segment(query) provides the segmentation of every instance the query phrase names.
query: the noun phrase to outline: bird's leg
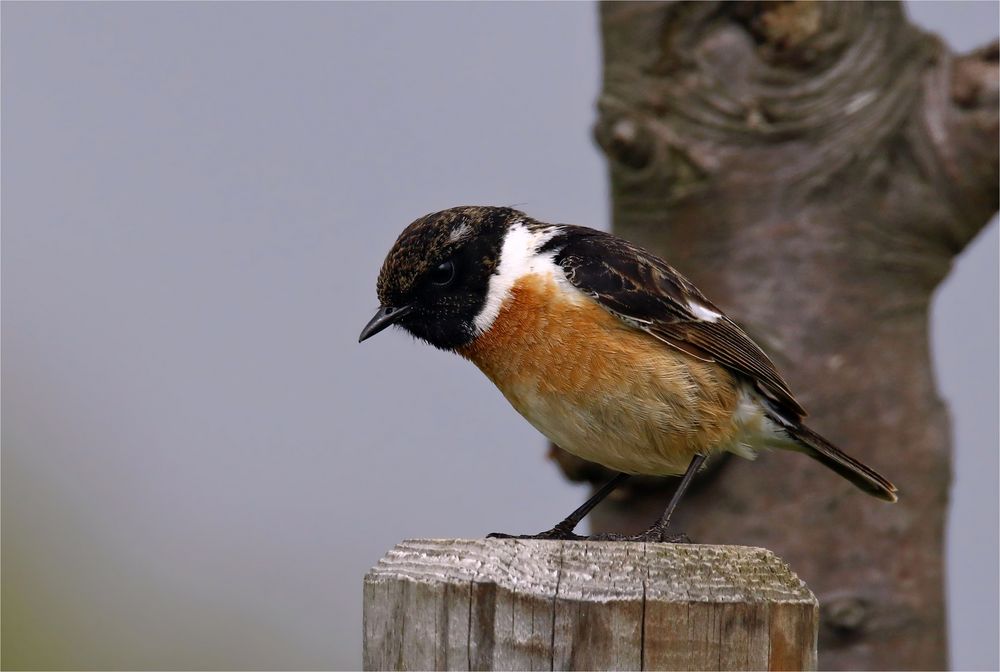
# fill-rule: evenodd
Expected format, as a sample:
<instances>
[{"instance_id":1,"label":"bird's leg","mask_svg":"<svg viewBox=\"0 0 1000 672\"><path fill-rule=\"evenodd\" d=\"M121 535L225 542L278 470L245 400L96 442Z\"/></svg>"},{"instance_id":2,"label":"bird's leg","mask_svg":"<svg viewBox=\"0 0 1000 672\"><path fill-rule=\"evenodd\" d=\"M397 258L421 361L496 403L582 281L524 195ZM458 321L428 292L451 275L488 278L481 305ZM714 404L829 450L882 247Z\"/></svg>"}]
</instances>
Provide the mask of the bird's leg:
<instances>
[{"instance_id":1,"label":"bird's leg","mask_svg":"<svg viewBox=\"0 0 1000 672\"><path fill-rule=\"evenodd\" d=\"M706 459L704 455L695 454L690 463L662 516L647 530L637 535L626 535L608 534L594 535L588 539L594 540L623 541L649 541L679 543L690 543L690 539L684 534L674 535L668 535L667 532L672 514L700 468Z\"/></svg>"},{"instance_id":2,"label":"bird's leg","mask_svg":"<svg viewBox=\"0 0 1000 672\"><path fill-rule=\"evenodd\" d=\"M604 485L579 507L551 529L535 535L512 535L501 533L490 533L487 538L546 539L551 540L579 540L588 538L573 532L575 528L588 513L630 477L630 474L619 473Z\"/></svg>"}]
</instances>

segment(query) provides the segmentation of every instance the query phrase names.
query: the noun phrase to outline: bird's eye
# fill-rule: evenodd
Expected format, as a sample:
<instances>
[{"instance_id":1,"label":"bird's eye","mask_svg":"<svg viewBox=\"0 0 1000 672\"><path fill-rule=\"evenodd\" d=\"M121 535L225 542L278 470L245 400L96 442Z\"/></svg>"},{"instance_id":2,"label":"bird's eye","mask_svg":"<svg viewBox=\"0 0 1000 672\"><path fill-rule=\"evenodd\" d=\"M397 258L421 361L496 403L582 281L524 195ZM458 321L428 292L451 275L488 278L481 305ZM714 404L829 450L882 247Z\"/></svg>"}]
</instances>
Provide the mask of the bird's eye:
<instances>
[{"instance_id":1,"label":"bird's eye","mask_svg":"<svg viewBox=\"0 0 1000 672\"><path fill-rule=\"evenodd\" d=\"M430 272L429 279L432 284L440 286L447 286L455 279L455 267L453 262L449 260L441 263Z\"/></svg>"}]
</instances>

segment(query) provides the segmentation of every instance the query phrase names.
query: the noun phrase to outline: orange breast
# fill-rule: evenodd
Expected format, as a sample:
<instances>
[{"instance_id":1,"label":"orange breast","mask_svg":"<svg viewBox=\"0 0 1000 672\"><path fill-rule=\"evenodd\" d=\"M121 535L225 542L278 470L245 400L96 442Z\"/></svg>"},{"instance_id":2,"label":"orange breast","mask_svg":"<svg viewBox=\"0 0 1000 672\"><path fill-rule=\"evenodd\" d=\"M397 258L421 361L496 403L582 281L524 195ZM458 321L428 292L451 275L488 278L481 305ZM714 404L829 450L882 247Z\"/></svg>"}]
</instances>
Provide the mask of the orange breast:
<instances>
[{"instance_id":1,"label":"orange breast","mask_svg":"<svg viewBox=\"0 0 1000 672\"><path fill-rule=\"evenodd\" d=\"M490 329L460 351L492 380L516 409L552 441L569 452L624 472L664 475L682 473L694 453L730 449L741 433L734 416L739 397L737 380L718 365L697 360L620 321L583 294L561 287L551 278L532 274L516 282Z\"/></svg>"}]
</instances>

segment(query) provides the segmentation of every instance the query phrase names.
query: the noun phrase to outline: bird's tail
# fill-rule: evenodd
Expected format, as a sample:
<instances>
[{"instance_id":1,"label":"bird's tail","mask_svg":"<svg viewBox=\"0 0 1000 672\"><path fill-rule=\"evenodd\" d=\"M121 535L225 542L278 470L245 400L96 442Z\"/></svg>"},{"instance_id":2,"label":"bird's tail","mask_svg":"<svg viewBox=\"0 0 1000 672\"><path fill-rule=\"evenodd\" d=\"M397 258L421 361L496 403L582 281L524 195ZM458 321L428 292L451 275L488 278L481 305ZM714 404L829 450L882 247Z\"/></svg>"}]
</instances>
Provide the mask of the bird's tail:
<instances>
[{"instance_id":1,"label":"bird's tail","mask_svg":"<svg viewBox=\"0 0 1000 672\"><path fill-rule=\"evenodd\" d=\"M792 425L785 423L784 428L800 445L803 452L845 478L862 490L880 499L891 502L897 502L897 489L891 482L869 467L841 451L821 436L803 425L796 423Z\"/></svg>"}]
</instances>

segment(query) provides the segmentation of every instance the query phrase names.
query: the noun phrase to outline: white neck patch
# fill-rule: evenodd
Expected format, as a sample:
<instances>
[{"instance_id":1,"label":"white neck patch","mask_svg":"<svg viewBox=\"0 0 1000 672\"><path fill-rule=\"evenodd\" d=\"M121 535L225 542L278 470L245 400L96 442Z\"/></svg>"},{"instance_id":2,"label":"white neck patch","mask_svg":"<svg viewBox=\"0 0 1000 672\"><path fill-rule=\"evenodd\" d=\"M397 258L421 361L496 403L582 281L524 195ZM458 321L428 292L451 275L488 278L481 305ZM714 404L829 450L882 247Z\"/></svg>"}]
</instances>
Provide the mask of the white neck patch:
<instances>
[{"instance_id":1,"label":"white neck patch","mask_svg":"<svg viewBox=\"0 0 1000 672\"><path fill-rule=\"evenodd\" d=\"M516 222L507 229L501 250L497 272L490 277L484 306L473 320L477 336L489 330L498 315L503 304L517 280L528 275L554 276L558 281L562 276L562 269L557 266L554 261L556 250L539 253L538 249L558 232L558 227L550 227L530 229L522 222Z\"/></svg>"}]
</instances>

